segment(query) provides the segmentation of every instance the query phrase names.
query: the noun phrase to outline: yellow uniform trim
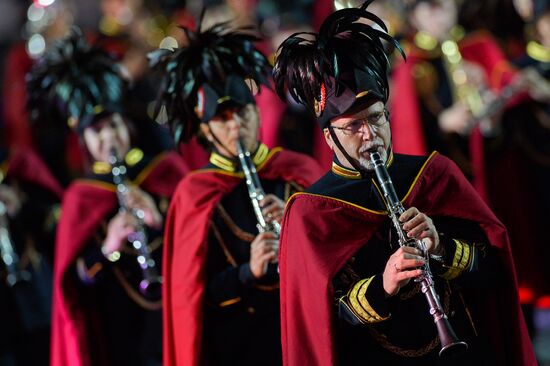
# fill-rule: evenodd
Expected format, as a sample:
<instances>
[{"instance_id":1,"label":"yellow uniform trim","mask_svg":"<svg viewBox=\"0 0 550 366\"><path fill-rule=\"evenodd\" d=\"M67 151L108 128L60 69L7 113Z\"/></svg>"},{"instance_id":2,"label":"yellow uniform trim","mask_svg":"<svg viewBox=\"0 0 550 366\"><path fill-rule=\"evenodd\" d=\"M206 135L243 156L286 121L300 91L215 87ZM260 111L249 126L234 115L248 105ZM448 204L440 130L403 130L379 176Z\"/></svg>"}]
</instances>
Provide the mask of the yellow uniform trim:
<instances>
[{"instance_id":1,"label":"yellow uniform trim","mask_svg":"<svg viewBox=\"0 0 550 366\"><path fill-rule=\"evenodd\" d=\"M341 176L348 179L361 179L361 175L358 171L339 166L336 162L333 162L331 168L332 172L339 176Z\"/></svg>"},{"instance_id":2,"label":"yellow uniform trim","mask_svg":"<svg viewBox=\"0 0 550 366\"><path fill-rule=\"evenodd\" d=\"M216 153L212 153L210 156L209 161L214 165L222 169L227 171L234 172L236 169L236 164L231 160L221 155Z\"/></svg>"},{"instance_id":3,"label":"yellow uniform trim","mask_svg":"<svg viewBox=\"0 0 550 366\"><path fill-rule=\"evenodd\" d=\"M101 175L110 173L112 169L111 165L109 163L101 161L97 161L93 163L92 170L95 174L97 174Z\"/></svg>"},{"instance_id":4,"label":"yellow uniform trim","mask_svg":"<svg viewBox=\"0 0 550 366\"><path fill-rule=\"evenodd\" d=\"M144 154L142 150L138 148L132 148L126 155L124 159L127 165L129 166L133 166L140 162L143 158Z\"/></svg>"},{"instance_id":5,"label":"yellow uniform trim","mask_svg":"<svg viewBox=\"0 0 550 366\"><path fill-rule=\"evenodd\" d=\"M78 183L92 186L96 188L103 189L108 190L106 191L116 192L116 188L113 184L95 180L89 179L78 179L77 181Z\"/></svg>"},{"instance_id":6,"label":"yellow uniform trim","mask_svg":"<svg viewBox=\"0 0 550 366\"><path fill-rule=\"evenodd\" d=\"M252 159L254 164L257 166L262 164L266 159L269 153L269 150L265 144L260 144L255 154Z\"/></svg>"},{"instance_id":7,"label":"yellow uniform trim","mask_svg":"<svg viewBox=\"0 0 550 366\"><path fill-rule=\"evenodd\" d=\"M424 163L412 183L408 191L405 195L401 201L402 202L406 200L411 193L414 187L418 181L420 177L424 171L427 165L433 158L438 153L437 151L433 151L428 158Z\"/></svg>"},{"instance_id":8,"label":"yellow uniform trim","mask_svg":"<svg viewBox=\"0 0 550 366\"><path fill-rule=\"evenodd\" d=\"M193 175L205 173L215 173L227 175L233 177L240 178L244 178L244 173L225 170L221 168L202 169L191 172L186 175ZM283 149L279 147L274 148L270 150L266 147L265 147L268 151L267 155L260 164L256 166L257 172L261 171L268 161L270 161L273 156L278 153L282 151ZM257 152L258 154L260 147ZM217 164L212 163L215 165Z\"/></svg>"},{"instance_id":9,"label":"yellow uniform trim","mask_svg":"<svg viewBox=\"0 0 550 366\"><path fill-rule=\"evenodd\" d=\"M210 156L209 160L212 164L221 169L225 171L234 172L237 170L237 163L233 160L219 154L214 151ZM252 158L253 162L257 167L262 164L266 161L270 152L265 144L260 143L255 153Z\"/></svg>"},{"instance_id":10,"label":"yellow uniform trim","mask_svg":"<svg viewBox=\"0 0 550 366\"><path fill-rule=\"evenodd\" d=\"M220 97L217 101L217 104L221 104L232 99L231 98L230 96L222 96L224 97Z\"/></svg>"},{"instance_id":11,"label":"yellow uniform trim","mask_svg":"<svg viewBox=\"0 0 550 366\"><path fill-rule=\"evenodd\" d=\"M124 158L125 162L128 166L133 166L140 162L144 158L144 154L142 150L138 148L134 148L130 150L127 153ZM96 174L109 174L112 170L112 166L107 162L99 161L93 162L92 171Z\"/></svg>"},{"instance_id":12,"label":"yellow uniform trim","mask_svg":"<svg viewBox=\"0 0 550 366\"><path fill-rule=\"evenodd\" d=\"M540 62L550 62L550 49L546 47L541 44L534 41L530 41L527 45L527 46L526 50L528 55L535 60L539 61Z\"/></svg>"},{"instance_id":13,"label":"yellow uniform trim","mask_svg":"<svg viewBox=\"0 0 550 366\"><path fill-rule=\"evenodd\" d=\"M381 215L385 215L388 213L385 211L379 211L366 208L350 202L336 198L322 195L304 192L298 192L293 194L290 198L288 202L289 202L299 195L303 195L317 197L325 198L331 200L343 203L345 204L373 214Z\"/></svg>"},{"instance_id":14,"label":"yellow uniform trim","mask_svg":"<svg viewBox=\"0 0 550 366\"><path fill-rule=\"evenodd\" d=\"M350 307L353 310L354 314L357 314L361 320L367 323L374 323L382 321L387 319L390 317L383 317L378 314L372 307L366 298L366 292L370 284L374 278L374 276L362 280L356 283L350 290L348 294L348 298Z\"/></svg>"},{"instance_id":15,"label":"yellow uniform trim","mask_svg":"<svg viewBox=\"0 0 550 366\"><path fill-rule=\"evenodd\" d=\"M344 167L339 165L335 162L333 162L332 165L331 169L333 173L339 176L349 179L361 179L361 173L356 170ZM394 158L393 152L390 152L390 156L386 164L386 167L390 167L393 162Z\"/></svg>"},{"instance_id":16,"label":"yellow uniform trim","mask_svg":"<svg viewBox=\"0 0 550 366\"><path fill-rule=\"evenodd\" d=\"M157 156L150 162L147 165L138 175L135 180L131 181L134 184L138 186L145 180L150 173L158 164L161 161L165 158L166 153L162 153ZM93 186L97 188L104 189L109 191L116 192L116 188L114 184L100 181L91 179L83 178L85 179L78 179L77 182ZM101 162L95 162L94 165Z\"/></svg>"},{"instance_id":17,"label":"yellow uniform trim","mask_svg":"<svg viewBox=\"0 0 550 366\"><path fill-rule=\"evenodd\" d=\"M452 263L450 267L448 267L447 271L440 276L447 280L451 280L456 278L462 274L471 264L472 260L472 256L474 252L469 244L459 240L453 239L456 245L456 248Z\"/></svg>"},{"instance_id":18,"label":"yellow uniform trim","mask_svg":"<svg viewBox=\"0 0 550 366\"><path fill-rule=\"evenodd\" d=\"M219 304L220 307L224 307L232 305L241 301L243 299L240 297L238 297L236 298L224 301Z\"/></svg>"},{"instance_id":19,"label":"yellow uniform trim","mask_svg":"<svg viewBox=\"0 0 550 366\"><path fill-rule=\"evenodd\" d=\"M165 157L167 153L164 153L160 154L156 157L140 172L132 183L139 186L147 177L151 172Z\"/></svg>"},{"instance_id":20,"label":"yellow uniform trim","mask_svg":"<svg viewBox=\"0 0 550 366\"><path fill-rule=\"evenodd\" d=\"M381 211L369 209L347 201L332 197L323 195L304 192L297 192L292 195L289 199L287 204L293 200L293 199L299 195L305 195L324 198L340 202L367 212L379 215L387 215L387 211ZM412 191L426 167L429 161L431 161L433 157L438 153L435 150L428 158L422 166L410 187L408 191L404 197L401 201L402 202L406 200Z\"/></svg>"}]
</instances>

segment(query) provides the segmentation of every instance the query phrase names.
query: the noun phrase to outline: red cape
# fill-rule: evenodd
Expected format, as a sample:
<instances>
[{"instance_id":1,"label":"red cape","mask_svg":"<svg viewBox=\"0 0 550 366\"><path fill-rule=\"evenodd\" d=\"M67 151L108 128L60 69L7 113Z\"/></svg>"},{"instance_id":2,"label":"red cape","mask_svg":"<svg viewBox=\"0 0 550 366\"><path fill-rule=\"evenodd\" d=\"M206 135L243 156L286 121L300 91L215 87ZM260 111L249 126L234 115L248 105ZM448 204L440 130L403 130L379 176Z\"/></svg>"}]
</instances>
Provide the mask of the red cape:
<instances>
[{"instance_id":1,"label":"red cape","mask_svg":"<svg viewBox=\"0 0 550 366\"><path fill-rule=\"evenodd\" d=\"M19 148L17 149L11 149L6 161L3 162L6 166L5 170L8 177L12 177L19 180L39 186L56 195L60 200L63 194L63 189L44 163L31 149Z\"/></svg>"},{"instance_id":2,"label":"red cape","mask_svg":"<svg viewBox=\"0 0 550 366\"><path fill-rule=\"evenodd\" d=\"M335 339L332 279L352 255L367 242L387 216L384 212L372 211L347 202L324 196L303 193L294 195L288 202L283 221L280 258L281 312L283 364L289 366L313 365L320 366L336 365L338 357L335 350ZM519 305L514 270L506 230L480 198L455 165L440 155L434 153L422 169L403 202L405 207L415 206L421 211L433 216L450 216L478 222L492 245L497 248L508 275L501 283L495 285L492 292L487 291L475 299L482 304L482 321L490 325L490 338L500 365L537 365Z\"/></svg>"},{"instance_id":3,"label":"red cape","mask_svg":"<svg viewBox=\"0 0 550 366\"><path fill-rule=\"evenodd\" d=\"M88 338L94 336L91 329L94 304L79 298L72 270L75 260L97 230L102 222L118 203L115 192L114 185L92 180L77 180L68 189L63 200L62 211L57 233L54 273L54 298L52 320L52 333L51 366L90 366L89 353L99 351L87 349ZM187 170L180 157L174 153L161 154L147 165L134 182L146 191L154 194L170 197Z\"/></svg>"},{"instance_id":4,"label":"red cape","mask_svg":"<svg viewBox=\"0 0 550 366\"><path fill-rule=\"evenodd\" d=\"M200 363L201 342L203 318L202 313L205 279L205 262L207 255L207 238L210 219L216 206L225 194L229 194L242 180L242 174L230 173L215 169L196 171L186 176L177 188L168 214L165 232L163 275L165 285L163 296L164 303L163 312L164 325L163 354L165 366L194 366ZM321 170L311 158L301 154L274 149L264 163L258 167L258 173L261 179L292 181L307 187L321 176Z\"/></svg>"},{"instance_id":5,"label":"red cape","mask_svg":"<svg viewBox=\"0 0 550 366\"><path fill-rule=\"evenodd\" d=\"M412 45L407 51L407 62L400 62L393 70L392 79L393 97L390 104L392 129L392 141L395 152L404 154L419 155L424 155L428 153L425 143L420 112L413 77L413 69L415 65L428 57L426 53ZM510 83L517 73L506 59L505 56L489 33L482 31L471 34L459 42L460 51L465 60L478 64L485 70L490 88L497 91ZM485 166L483 148L483 138L476 127L470 138L470 146L474 180L473 184L485 200L487 195L486 191Z\"/></svg>"},{"instance_id":6,"label":"red cape","mask_svg":"<svg viewBox=\"0 0 550 366\"><path fill-rule=\"evenodd\" d=\"M27 94L25 76L31 69L33 62L26 50L26 45L23 41L12 46L6 58L6 62L4 68L4 103L7 138L8 143L13 146L20 146L29 147L33 146L31 131L26 108Z\"/></svg>"}]
</instances>

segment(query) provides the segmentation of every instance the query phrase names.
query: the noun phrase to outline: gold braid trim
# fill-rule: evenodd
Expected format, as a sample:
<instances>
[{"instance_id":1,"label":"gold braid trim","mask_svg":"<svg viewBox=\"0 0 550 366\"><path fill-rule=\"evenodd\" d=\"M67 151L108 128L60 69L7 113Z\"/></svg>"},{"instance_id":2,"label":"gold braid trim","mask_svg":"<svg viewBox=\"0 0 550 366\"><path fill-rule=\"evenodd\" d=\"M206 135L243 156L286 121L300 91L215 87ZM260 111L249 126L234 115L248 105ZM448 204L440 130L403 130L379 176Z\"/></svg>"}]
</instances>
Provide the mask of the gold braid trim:
<instances>
[{"instance_id":1,"label":"gold braid trim","mask_svg":"<svg viewBox=\"0 0 550 366\"><path fill-rule=\"evenodd\" d=\"M365 295L368 287L374 278L374 276L370 277L371 278L364 279L356 283L352 288L348 294L349 304L353 311L363 322L370 323L374 323L382 321L387 319L390 317L383 317L378 314L372 307L368 301Z\"/></svg>"},{"instance_id":2,"label":"gold braid trim","mask_svg":"<svg viewBox=\"0 0 550 366\"><path fill-rule=\"evenodd\" d=\"M139 306L146 310L154 311L162 309L162 300L154 301L150 301L145 298L138 293L129 283L121 272L120 269L113 265L113 271L118 281L125 291L130 298L132 300Z\"/></svg>"},{"instance_id":3,"label":"gold braid trim","mask_svg":"<svg viewBox=\"0 0 550 366\"><path fill-rule=\"evenodd\" d=\"M256 235L245 231L238 227L221 204L217 204L217 210L221 217L224 222L235 236L241 240L248 242L252 242L256 236Z\"/></svg>"},{"instance_id":4,"label":"gold braid trim","mask_svg":"<svg viewBox=\"0 0 550 366\"><path fill-rule=\"evenodd\" d=\"M470 267L473 259L473 251L470 245L465 242L455 239L452 240L456 243L456 248L452 264L448 268L446 272L440 276L446 280L452 280L456 278L462 274L466 269Z\"/></svg>"},{"instance_id":5,"label":"gold braid trim","mask_svg":"<svg viewBox=\"0 0 550 366\"><path fill-rule=\"evenodd\" d=\"M232 255L228 249L222 236L217 227L213 221L210 221L210 226L224 253L228 262L234 267L236 268L238 265L235 259Z\"/></svg>"},{"instance_id":6,"label":"gold braid trim","mask_svg":"<svg viewBox=\"0 0 550 366\"><path fill-rule=\"evenodd\" d=\"M224 307L232 305L241 301L242 299L241 297L238 297L231 299L221 302L218 306L220 307Z\"/></svg>"}]
</instances>

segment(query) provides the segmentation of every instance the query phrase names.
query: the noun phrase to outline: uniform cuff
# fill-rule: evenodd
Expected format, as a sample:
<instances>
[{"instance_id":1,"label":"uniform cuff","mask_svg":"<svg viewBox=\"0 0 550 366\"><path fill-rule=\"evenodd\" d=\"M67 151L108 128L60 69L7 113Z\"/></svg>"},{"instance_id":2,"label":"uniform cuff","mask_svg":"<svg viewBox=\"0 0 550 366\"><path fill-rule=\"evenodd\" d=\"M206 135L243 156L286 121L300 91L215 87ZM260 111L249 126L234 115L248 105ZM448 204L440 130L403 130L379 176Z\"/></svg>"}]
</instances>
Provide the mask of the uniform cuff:
<instances>
[{"instance_id":1,"label":"uniform cuff","mask_svg":"<svg viewBox=\"0 0 550 366\"><path fill-rule=\"evenodd\" d=\"M348 304L353 313L364 323L376 323L388 319L390 315L387 303L386 302L381 275L377 275L362 280L356 283L351 289L348 294Z\"/></svg>"}]
</instances>

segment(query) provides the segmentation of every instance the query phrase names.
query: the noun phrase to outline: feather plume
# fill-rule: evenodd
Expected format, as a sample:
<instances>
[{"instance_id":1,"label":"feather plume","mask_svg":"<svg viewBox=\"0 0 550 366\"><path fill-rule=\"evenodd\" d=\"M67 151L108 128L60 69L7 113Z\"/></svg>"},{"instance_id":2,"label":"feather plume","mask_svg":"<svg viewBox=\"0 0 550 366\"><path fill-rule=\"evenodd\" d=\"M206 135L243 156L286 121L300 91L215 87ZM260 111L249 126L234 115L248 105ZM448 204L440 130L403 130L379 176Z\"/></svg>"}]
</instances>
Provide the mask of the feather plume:
<instances>
[{"instance_id":1,"label":"feather plume","mask_svg":"<svg viewBox=\"0 0 550 366\"><path fill-rule=\"evenodd\" d=\"M197 132L200 120L195 111L198 91L205 84L222 93L225 83L230 75L235 75L243 79L252 79L258 86L262 85L269 86L268 78L271 73L271 66L268 60L253 44L260 39L251 34L252 27L230 28L229 22L224 22L213 25L207 30L201 31L202 22L204 15L204 10L195 31L185 27L181 27L186 34L188 42L187 46L174 50L159 50L151 53L149 58L151 67L162 70L163 76L157 100L156 114L164 105L168 115L168 122L177 140L187 140Z\"/></svg>"},{"instance_id":2,"label":"feather plume","mask_svg":"<svg viewBox=\"0 0 550 366\"><path fill-rule=\"evenodd\" d=\"M389 61L384 49L383 41L388 42L396 48L405 59L405 54L397 41L387 33L386 25L379 17L366 10L372 0L367 0L358 8L348 8L337 11L326 18L320 28L319 33L302 32L293 34L282 43L278 50L278 54L273 72L276 90L279 96L285 101L287 92L297 101L313 111L315 107L315 103L320 101L320 91L323 84L332 90L334 94L338 95L343 84L342 73L358 69L364 71L373 79L387 99L389 88L387 77L389 69ZM378 25L383 31L366 24L367 21Z\"/></svg>"},{"instance_id":3,"label":"feather plume","mask_svg":"<svg viewBox=\"0 0 550 366\"><path fill-rule=\"evenodd\" d=\"M33 122L50 121L57 123L66 123L68 119L74 118L81 123L85 118L94 114L94 107L120 103L124 92L125 84L119 73L119 68L114 59L97 45L92 45L87 42L81 30L75 27L67 38L56 42L53 46L33 67L27 77L27 88L28 92L27 107Z\"/></svg>"}]
</instances>

